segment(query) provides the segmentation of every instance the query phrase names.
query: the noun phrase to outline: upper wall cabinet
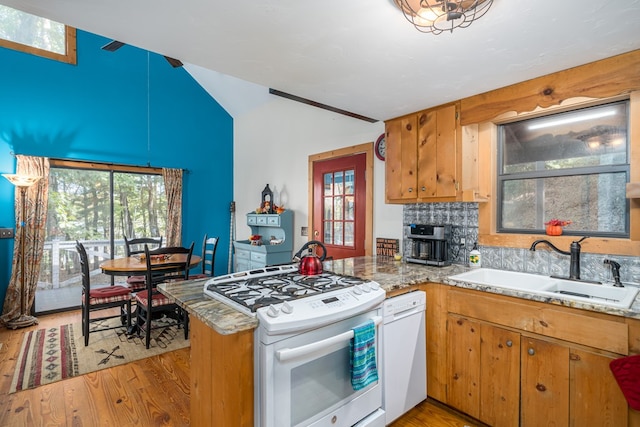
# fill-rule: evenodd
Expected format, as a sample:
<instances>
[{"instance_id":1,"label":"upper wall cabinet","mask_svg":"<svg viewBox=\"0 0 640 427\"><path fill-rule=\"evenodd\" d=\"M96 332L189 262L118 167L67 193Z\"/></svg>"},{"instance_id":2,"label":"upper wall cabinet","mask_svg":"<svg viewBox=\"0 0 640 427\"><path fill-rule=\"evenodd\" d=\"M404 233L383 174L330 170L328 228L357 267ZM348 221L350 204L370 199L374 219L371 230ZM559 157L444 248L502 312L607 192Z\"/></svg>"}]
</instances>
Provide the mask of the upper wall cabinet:
<instances>
[{"instance_id":1,"label":"upper wall cabinet","mask_svg":"<svg viewBox=\"0 0 640 427\"><path fill-rule=\"evenodd\" d=\"M469 194L473 195L475 191L467 191L467 186L473 186L474 174L465 173L462 168L472 170L477 163L477 139L474 132L464 138L459 123L459 104L455 103L386 121L386 203L406 203L440 201L454 201L466 199ZM469 183L462 183L465 178Z\"/></svg>"},{"instance_id":2,"label":"upper wall cabinet","mask_svg":"<svg viewBox=\"0 0 640 427\"><path fill-rule=\"evenodd\" d=\"M385 123L386 131L385 189L387 202L403 203L417 200L417 156L418 114L407 116L388 121Z\"/></svg>"}]
</instances>

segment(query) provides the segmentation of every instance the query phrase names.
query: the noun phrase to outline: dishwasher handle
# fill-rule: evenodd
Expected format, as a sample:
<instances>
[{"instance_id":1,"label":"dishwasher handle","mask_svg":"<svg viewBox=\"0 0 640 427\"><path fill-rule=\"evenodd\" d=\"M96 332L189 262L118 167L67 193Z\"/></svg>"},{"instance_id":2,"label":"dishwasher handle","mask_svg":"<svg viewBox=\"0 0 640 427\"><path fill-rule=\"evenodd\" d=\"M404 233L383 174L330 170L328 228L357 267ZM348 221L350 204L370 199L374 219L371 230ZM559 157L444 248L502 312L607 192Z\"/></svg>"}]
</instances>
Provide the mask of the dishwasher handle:
<instances>
[{"instance_id":1,"label":"dishwasher handle","mask_svg":"<svg viewBox=\"0 0 640 427\"><path fill-rule=\"evenodd\" d=\"M343 333L309 344L294 348L286 348L276 351L276 358L281 362L286 362L290 360L310 355L316 353L322 353L322 351L335 345L351 340L354 336L353 330L350 330ZM377 327L382 321L382 316L376 316L371 319Z\"/></svg>"},{"instance_id":2,"label":"dishwasher handle","mask_svg":"<svg viewBox=\"0 0 640 427\"><path fill-rule=\"evenodd\" d=\"M424 312L425 308L425 304L420 304L406 309L401 311L395 312L388 318L390 319L384 319L387 321L392 321L399 320L412 315L416 314L420 314Z\"/></svg>"}]
</instances>

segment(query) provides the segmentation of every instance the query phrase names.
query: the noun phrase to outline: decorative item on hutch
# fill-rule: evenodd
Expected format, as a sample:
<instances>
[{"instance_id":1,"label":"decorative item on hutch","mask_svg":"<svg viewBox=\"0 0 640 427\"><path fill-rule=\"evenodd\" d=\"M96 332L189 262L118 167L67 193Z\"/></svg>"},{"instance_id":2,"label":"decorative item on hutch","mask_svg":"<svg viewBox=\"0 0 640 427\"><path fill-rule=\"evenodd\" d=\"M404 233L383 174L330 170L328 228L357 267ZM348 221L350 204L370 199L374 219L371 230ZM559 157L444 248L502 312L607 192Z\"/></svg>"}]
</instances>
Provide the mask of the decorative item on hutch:
<instances>
[{"instance_id":1,"label":"decorative item on hutch","mask_svg":"<svg viewBox=\"0 0 640 427\"><path fill-rule=\"evenodd\" d=\"M273 194L272 190L269 188L269 184L266 185L262 192L262 200L260 208L262 209L262 213L271 214L275 213L274 209Z\"/></svg>"}]
</instances>

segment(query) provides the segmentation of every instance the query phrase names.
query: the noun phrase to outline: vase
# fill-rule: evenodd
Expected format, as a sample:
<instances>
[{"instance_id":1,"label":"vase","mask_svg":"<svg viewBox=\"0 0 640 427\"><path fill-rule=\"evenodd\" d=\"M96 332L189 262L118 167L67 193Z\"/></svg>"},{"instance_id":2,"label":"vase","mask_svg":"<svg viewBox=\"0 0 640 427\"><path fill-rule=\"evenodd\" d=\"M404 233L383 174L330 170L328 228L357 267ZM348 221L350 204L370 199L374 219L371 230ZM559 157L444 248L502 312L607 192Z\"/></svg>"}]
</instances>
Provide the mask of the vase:
<instances>
[{"instance_id":1,"label":"vase","mask_svg":"<svg viewBox=\"0 0 640 427\"><path fill-rule=\"evenodd\" d=\"M563 231L562 226L556 225L547 225L546 228L546 234L552 236L557 236L562 235Z\"/></svg>"}]
</instances>

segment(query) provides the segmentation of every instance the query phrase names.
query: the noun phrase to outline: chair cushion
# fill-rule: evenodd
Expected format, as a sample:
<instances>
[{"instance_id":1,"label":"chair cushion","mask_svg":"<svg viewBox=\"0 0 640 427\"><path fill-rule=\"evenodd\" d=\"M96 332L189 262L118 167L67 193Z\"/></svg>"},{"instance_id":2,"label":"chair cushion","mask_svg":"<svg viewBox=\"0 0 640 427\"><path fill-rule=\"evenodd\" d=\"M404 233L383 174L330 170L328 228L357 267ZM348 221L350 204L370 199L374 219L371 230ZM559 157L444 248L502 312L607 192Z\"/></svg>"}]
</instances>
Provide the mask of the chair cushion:
<instances>
[{"instance_id":1,"label":"chair cushion","mask_svg":"<svg viewBox=\"0 0 640 427\"><path fill-rule=\"evenodd\" d=\"M151 307L156 307L164 305L174 304L175 300L166 296L159 292L153 292L152 295ZM147 308L149 305L148 291L144 290L136 294L136 302Z\"/></svg>"},{"instance_id":2,"label":"chair cushion","mask_svg":"<svg viewBox=\"0 0 640 427\"><path fill-rule=\"evenodd\" d=\"M137 292L141 290L146 290L146 283L144 282L136 282L132 283L129 283L127 284L129 289L133 292Z\"/></svg>"},{"instance_id":3,"label":"chair cushion","mask_svg":"<svg viewBox=\"0 0 640 427\"><path fill-rule=\"evenodd\" d=\"M130 284L136 284L140 283L144 284L146 280L146 277L142 275L137 275L139 276L131 276L127 278L126 282Z\"/></svg>"},{"instance_id":4,"label":"chair cushion","mask_svg":"<svg viewBox=\"0 0 640 427\"><path fill-rule=\"evenodd\" d=\"M117 286L110 286L99 288L95 288L90 290L90 304L101 304L111 302L122 301L126 301L131 299L131 289L127 287L123 286L115 285Z\"/></svg>"}]
</instances>

